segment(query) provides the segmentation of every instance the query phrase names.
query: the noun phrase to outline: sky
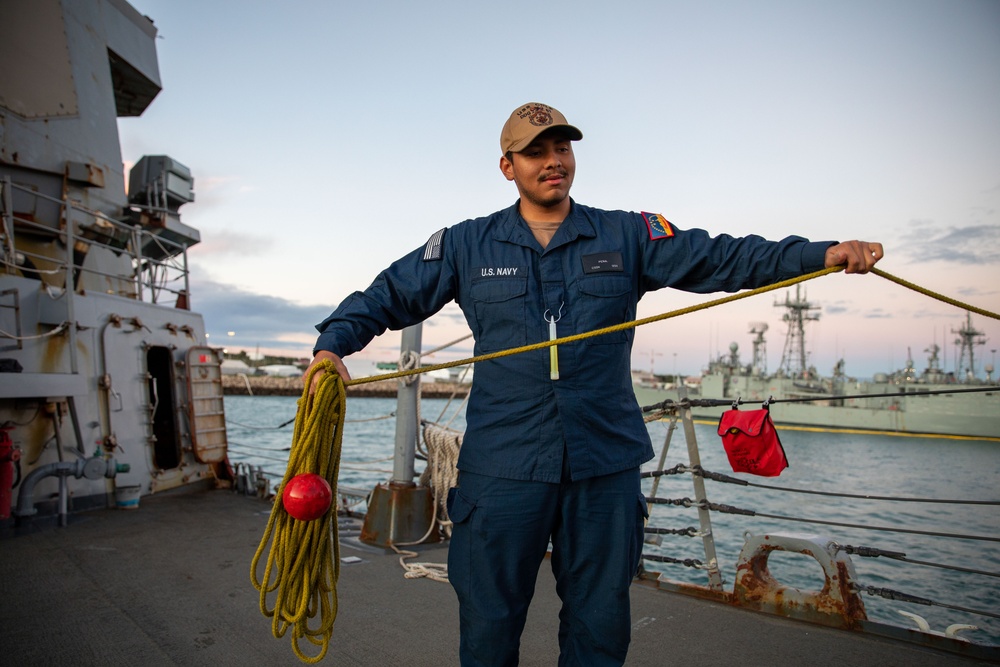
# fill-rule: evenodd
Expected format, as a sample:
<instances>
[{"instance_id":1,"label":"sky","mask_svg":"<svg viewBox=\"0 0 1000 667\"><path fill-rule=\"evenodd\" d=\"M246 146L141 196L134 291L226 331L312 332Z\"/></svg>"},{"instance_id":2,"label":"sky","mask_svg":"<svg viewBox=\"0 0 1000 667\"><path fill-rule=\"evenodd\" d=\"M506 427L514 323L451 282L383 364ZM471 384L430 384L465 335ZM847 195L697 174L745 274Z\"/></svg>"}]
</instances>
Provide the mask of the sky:
<instances>
[{"instance_id":1,"label":"sky","mask_svg":"<svg viewBox=\"0 0 1000 667\"><path fill-rule=\"evenodd\" d=\"M499 130L512 109L532 100L553 105L581 130L573 198L599 208L659 212L678 227L777 239L794 234L814 240L870 239L885 244L884 272L997 314L1000 301L1000 2L985 0L614 2L413 2L133 0L132 5L155 22L162 91L142 116L118 121L126 167L145 154L167 154L192 169L197 200L181 208L182 221L200 230L202 242L191 249L193 308L203 313L212 346L297 357L310 357L318 323L347 295L368 286L379 271L447 226L510 206L517 193L499 171ZM862 377L903 367L909 350L919 370L932 343L942 346L946 369L954 368L956 330L966 312L876 277L834 274L803 285L820 318L808 324L809 360L824 375L842 358L848 375ZM638 328L633 353L633 368L693 375L735 341L749 363L751 322L767 323L769 370L780 365L786 326L776 292ZM453 303L423 325L425 350L456 340L469 331ZM717 298L662 289L642 299L640 319ZM974 314L971 322L987 341L976 348L978 372L994 360L1000 344L1000 321ZM399 334L378 336L356 359L386 361L398 358ZM470 340L424 359L432 363L472 357Z\"/></svg>"}]
</instances>

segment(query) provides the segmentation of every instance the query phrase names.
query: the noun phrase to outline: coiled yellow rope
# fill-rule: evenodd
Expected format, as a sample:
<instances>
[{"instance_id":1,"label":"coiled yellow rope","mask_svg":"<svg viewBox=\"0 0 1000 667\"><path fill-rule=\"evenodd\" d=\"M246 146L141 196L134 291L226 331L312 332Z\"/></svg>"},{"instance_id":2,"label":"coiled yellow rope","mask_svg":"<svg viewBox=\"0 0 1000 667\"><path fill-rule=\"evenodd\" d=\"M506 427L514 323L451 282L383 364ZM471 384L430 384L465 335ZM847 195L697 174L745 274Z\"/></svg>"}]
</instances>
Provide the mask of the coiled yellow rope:
<instances>
[{"instance_id":1,"label":"coiled yellow rope","mask_svg":"<svg viewBox=\"0 0 1000 667\"><path fill-rule=\"evenodd\" d=\"M316 663L327 654L337 612L336 586L340 570L339 542L336 519L337 505L335 500L323 517L312 521L300 521L291 517L282 506L282 495L286 484L298 474L317 473L329 482L336 500L345 406L344 384L330 361L315 365L305 379L305 388L298 404L292 443L287 469L278 491L263 537L251 564L251 581L260 594L260 609L264 615L272 618L272 634L280 639L291 626L293 652L303 662ZM303 638L321 648L318 655L311 657L304 654L299 644ZM262 580L257 578L258 565L266 550L268 554ZM315 391L311 393L312 377L320 372ZM309 622L319 613L318 627L310 627ZM274 594L274 607L268 608L268 596Z\"/></svg>"},{"instance_id":2,"label":"coiled yellow rope","mask_svg":"<svg viewBox=\"0 0 1000 667\"><path fill-rule=\"evenodd\" d=\"M299 403L288 467L279 489L263 538L251 564L251 578L260 595L260 607L263 614L273 619L272 628L275 637L280 639L291 625L293 651L303 662L316 663L326 655L337 612L336 586L340 564L335 502L323 518L308 522L297 521L288 515L280 501L286 483L297 474L314 472L327 479L336 495L346 400L345 386L405 377L436 370L460 366L571 342L664 320L782 288L842 270L842 265L662 314L588 332L466 359L343 382L330 361L317 364L304 379L304 391ZM874 268L876 275L939 300L999 320L999 315L930 291ZM303 638L322 648L316 657L304 656L298 644ZM270 541L270 549L262 582L257 579L258 565ZM319 627L310 629L307 621L320 614ZM267 596L277 592L273 609L267 607ZM314 393L310 391L315 373L320 373Z\"/></svg>"}]
</instances>

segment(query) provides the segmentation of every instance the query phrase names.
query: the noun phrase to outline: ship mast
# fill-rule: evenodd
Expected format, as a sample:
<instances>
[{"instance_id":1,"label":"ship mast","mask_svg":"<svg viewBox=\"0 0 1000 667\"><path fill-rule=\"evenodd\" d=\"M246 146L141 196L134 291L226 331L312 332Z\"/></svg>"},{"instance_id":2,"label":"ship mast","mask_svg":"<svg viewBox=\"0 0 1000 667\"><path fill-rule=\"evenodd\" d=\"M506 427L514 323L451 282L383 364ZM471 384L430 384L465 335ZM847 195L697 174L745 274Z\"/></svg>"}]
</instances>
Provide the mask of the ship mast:
<instances>
[{"instance_id":1,"label":"ship mast","mask_svg":"<svg viewBox=\"0 0 1000 667\"><path fill-rule=\"evenodd\" d=\"M960 348L958 362L956 368L960 381L973 379L975 374L974 349L976 345L985 345L986 339L983 332L975 330L971 322L971 313L967 312L966 323L958 330L953 329L952 332L960 336L955 342Z\"/></svg>"},{"instance_id":2,"label":"ship mast","mask_svg":"<svg viewBox=\"0 0 1000 667\"><path fill-rule=\"evenodd\" d=\"M750 333L755 335L753 342L753 358L751 366L751 374L758 376L766 376L767 372L766 339L764 335L768 329L768 324L761 322L751 323Z\"/></svg>"},{"instance_id":3,"label":"ship mast","mask_svg":"<svg viewBox=\"0 0 1000 667\"><path fill-rule=\"evenodd\" d=\"M775 306L785 307L786 311L782 318L788 325L781 363L780 370L790 377L806 377L808 373L804 330L806 321L814 321L819 319L819 314L810 313L821 308L808 302L802 293L801 285L796 285L796 296L793 302L786 293L784 302L775 302Z\"/></svg>"}]
</instances>

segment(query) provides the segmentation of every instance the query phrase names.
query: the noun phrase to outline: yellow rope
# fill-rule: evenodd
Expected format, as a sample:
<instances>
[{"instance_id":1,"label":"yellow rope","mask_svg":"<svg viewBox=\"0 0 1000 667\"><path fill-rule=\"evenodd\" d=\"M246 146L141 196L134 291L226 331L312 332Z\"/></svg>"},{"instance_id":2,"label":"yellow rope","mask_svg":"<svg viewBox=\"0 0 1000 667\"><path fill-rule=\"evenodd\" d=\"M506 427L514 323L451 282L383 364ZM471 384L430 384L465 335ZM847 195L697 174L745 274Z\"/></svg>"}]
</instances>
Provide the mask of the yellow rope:
<instances>
[{"instance_id":1,"label":"yellow rope","mask_svg":"<svg viewBox=\"0 0 1000 667\"><path fill-rule=\"evenodd\" d=\"M994 319L1000 319L1000 314L994 313L932 291L900 278L887 273L877 268L872 268L871 272L890 281L907 288L935 299L977 314Z\"/></svg>"},{"instance_id":2,"label":"yellow rope","mask_svg":"<svg viewBox=\"0 0 1000 667\"><path fill-rule=\"evenodd\" d=\"M408 369L381 375L349 380L344 385L350 386L405 377L418 374L465 365L569 343L677 317L787 287L829 274L841 271L846 267L842 265L827 268L811 273L691 306L649 317L582 333L460 360ZM1000 315L925 289L873 267L872 273L903 286L944 302L995 319L1000 319Z\"/></svg>"},{"instance_id":3,"label":"yellow rope","mask_svg":"<svg viewBox=\"0 0 1000 667\"><path fill-rule=\"evenodd\" d=\"M334 501L323 517L312 521L298 521L287 514L282 503L282 494L286 484L298 474L317 473L329 482L336 499L343 429L345 400L344 385L331 362L324 362L313 368L305 379L305 388L299 401L288 465L273 506L263 537L251 564L251 581L260 594L260 609L264 615L272 618L272 634L279 639L292 627L292 648L297 658L307 663L316 663L326 655L337 613L336 583L339 577L340 560L336 518L337 505ZM318 655L311 658L302 652L299 643L303 638L321 648ZM266 550L268 554L262 580L257 578L258 565ZM321 371L315 392L310 392L313 375ZM318 627L310 627L309 622L319 613ZM274 607L268 608L268 596L274 593Z\"/></svg>"}]
</instances>

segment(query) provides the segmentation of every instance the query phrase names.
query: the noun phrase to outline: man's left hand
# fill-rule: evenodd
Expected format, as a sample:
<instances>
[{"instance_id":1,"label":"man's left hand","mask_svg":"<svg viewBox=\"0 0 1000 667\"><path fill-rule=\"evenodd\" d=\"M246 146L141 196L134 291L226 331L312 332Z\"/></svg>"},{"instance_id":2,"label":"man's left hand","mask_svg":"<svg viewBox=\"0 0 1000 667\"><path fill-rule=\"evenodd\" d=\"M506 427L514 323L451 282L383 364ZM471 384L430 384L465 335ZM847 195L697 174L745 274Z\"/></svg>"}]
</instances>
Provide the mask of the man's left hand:
<instances>
[{"instance_id":1,"label":"man's left hand","mask_svg":"<svg viewBox=\"0 0 1000 667\"><path fill-rule=\"evenodd\" d=\"M881 243L852 240L829 247L826 252L824 265L828 268L846 264L845 273L856 273L863 274L868 272L884 255L883 248Z\"/></svg>"}]
</instances>

